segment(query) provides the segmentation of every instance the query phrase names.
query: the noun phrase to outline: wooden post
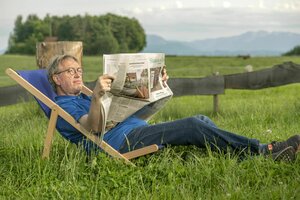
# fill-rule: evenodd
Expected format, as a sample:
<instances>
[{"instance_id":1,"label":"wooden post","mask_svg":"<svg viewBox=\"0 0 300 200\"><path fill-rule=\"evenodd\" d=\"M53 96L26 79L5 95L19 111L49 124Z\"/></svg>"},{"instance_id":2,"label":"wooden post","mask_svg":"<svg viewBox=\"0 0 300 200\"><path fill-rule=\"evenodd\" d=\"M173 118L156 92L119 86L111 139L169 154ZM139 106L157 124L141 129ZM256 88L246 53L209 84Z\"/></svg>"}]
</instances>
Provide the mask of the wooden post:
<instances>
[{"instance_id":1,"label":"wooden post","mask_svg":"<svg viewBox=\"0 0 300 200\"><path fill-rule=\"evenodd\" d=\"M219 101L218 94L214 94L213 97L213 112L216 113L219 111ZM219 74L219 72L214 72L213 74L214 76L218 76Z\"/></svg>"},{"instance_id":2,"label":"wooden post","mask_svg":"<svg viewBox=\"0 0 300 200\"><path fill-rule=\"evenodd\" d=\"M80 66L82 62L82 58L83 50L82 42L78 41L59 41L57 42L43 42L37 43L36 48L36 58L37 64L39 68L46 68L49 64L54 55L58 55L69 54L77 58L78 59Z\"/></svg>"},{"instance_id":3,"label":"wooden post","mask_svg":"<svg viewBox=\"0 0 300 200\"><path fill-rule=\"evenodd\" d=\"M213 97L213 112L216 113L219 111L219 99L217 94L214 94Z\"/></svg>"}]
</instances>

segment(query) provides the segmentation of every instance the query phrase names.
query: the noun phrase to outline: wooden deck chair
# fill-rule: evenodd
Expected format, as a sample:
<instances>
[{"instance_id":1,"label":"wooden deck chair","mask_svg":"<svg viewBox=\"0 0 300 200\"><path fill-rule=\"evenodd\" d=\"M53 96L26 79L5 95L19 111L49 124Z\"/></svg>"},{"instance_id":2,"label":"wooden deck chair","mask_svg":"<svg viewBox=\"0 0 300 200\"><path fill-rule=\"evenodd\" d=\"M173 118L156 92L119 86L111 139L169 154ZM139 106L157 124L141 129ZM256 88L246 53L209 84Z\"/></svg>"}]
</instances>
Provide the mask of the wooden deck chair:
<instances>
[{"instance_id":1,"label":"wooden deck chair","mask_svg":"<svg viewBox=\"0 0 300 200\"><path fill-rule=\"evenodd\" d=\"M155 144L123 154L120 153L104 141L101 141L97 135L92 134L81 126L75 119L54 102L54 98L56 95L53 90L48 80L47 75L47 71L44 69L19 71L15 72L12 68L6 69L6 74L9 76L29 92L33 95L44 112L49 119L48 129L46 135L44 143L44 149L42 155L43 158L49 158L52 141L56 127L57 118L60 116L84 135L107 153L113 157L123 159L127 163L133 164L128 160L130 159L158 151L159 147ZM87 95L91 95L92 91L84 85L82 92Z\"/></svg>"}]
</instances>

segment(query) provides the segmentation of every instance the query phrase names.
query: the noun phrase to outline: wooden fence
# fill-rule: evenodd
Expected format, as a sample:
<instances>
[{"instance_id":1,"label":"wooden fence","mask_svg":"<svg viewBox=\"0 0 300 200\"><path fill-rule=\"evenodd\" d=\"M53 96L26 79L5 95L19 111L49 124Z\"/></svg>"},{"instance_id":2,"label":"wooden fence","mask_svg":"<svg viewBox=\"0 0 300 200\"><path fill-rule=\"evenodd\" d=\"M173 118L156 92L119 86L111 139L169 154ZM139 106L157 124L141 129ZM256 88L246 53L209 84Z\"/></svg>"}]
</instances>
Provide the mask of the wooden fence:
<instances>
[{"instance_id":1,"label":"wooden fence","mask_svg":"<svg viewBox=\"0 0 300 200\"><path fill-rule=\"evenodd\" d=\"M294 83L300 82L300 65L296 64L292 62L287 62L282 64L276 65L271 68L250 72L227 75L210 76L202 78L171 78L168 82L169 87L173 90L174 96L195 95L213 95L213 108L214 112L218 112L218 95L225 93L225 89L259 89L284 85ZM27 101L32 98L30 96L21 86L14 86L4 87L0 88L0 98L1 96L0 106L3 106L17 103L21 101ZM94 88L95 82L90 82L85 84L90 88Z\"/></svg>"}]
</instances>

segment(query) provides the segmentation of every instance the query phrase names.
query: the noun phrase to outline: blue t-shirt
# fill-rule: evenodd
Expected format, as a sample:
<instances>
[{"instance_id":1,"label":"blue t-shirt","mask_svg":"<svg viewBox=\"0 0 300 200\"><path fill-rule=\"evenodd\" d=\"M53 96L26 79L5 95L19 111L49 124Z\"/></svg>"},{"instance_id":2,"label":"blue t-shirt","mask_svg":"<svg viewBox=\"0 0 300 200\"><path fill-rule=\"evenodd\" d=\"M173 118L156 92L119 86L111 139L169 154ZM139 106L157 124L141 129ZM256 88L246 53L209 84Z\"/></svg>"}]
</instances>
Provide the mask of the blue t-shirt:
<instances>
[{"instance_id":1,"label":"blue t-shirt","mask_svg":"<svg viewBox=\"0 0 300 200\"><path fill-rule=\"evenodd\" d=\"M107 132L104 136L104 140L110 145L118 151L124 141L126 137L134 128L146 125L148 123L134 116L131 116L125 120L112 129ZM83 115L88 114L91 102L91 97L84 94L81 94L77 96L58 96L54 98L57 104L72 116L73 116L76 121L79 122L79 120ZM88 141L84 135L63 119L59 116L56 127L63 137L75 144L82 144L88 153L90 152L90 148L95 146Z\"/></svg>"}]
</instances>

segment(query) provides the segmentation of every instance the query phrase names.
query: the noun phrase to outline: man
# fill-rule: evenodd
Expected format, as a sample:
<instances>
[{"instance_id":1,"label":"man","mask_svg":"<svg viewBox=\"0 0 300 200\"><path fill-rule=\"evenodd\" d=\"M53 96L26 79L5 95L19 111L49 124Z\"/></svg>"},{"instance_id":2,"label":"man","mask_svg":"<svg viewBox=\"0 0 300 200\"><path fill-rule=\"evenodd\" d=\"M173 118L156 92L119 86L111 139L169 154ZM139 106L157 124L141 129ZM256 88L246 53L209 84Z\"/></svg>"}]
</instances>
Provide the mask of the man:
<instances>
[{"instance_id":1,"label":"man","mask_svg":"<svg viewBox=\"0 0 300 200\"><path fill-rule=\"evenodd\" d=\"M242 151L251 155L262 155L266 156L270 155L274 160L294 161L296 152L300 151L300 135L295 135L283 142L274 142L267 144L262 144L256 139L252 139L219 129L208 117L200 115L169 122L151 125L133 115L111 129L104 135L104 140L118 151L123 153L146 146L154 144L161 145L195 145L200 148L204 148L208 145L212 150L231 151L241 153ZM105 93L110 91L114 77L107 75L103 75L98 77L92 96L89 97L81 93L83 83L82 76L83 70L75 57L68 55L56 56L48 68L48 74L49 80L57 93L56 102L87 130L96 133L101 132L103 124L101 118L100 100ZM73 143L77 144L82 144L89 153L94 148L86 139L83 135L61 118L59 117L57 127L60 133L67 139ZM167 77L165 73L162 77Z\"/></svg>"}]
</instances>

